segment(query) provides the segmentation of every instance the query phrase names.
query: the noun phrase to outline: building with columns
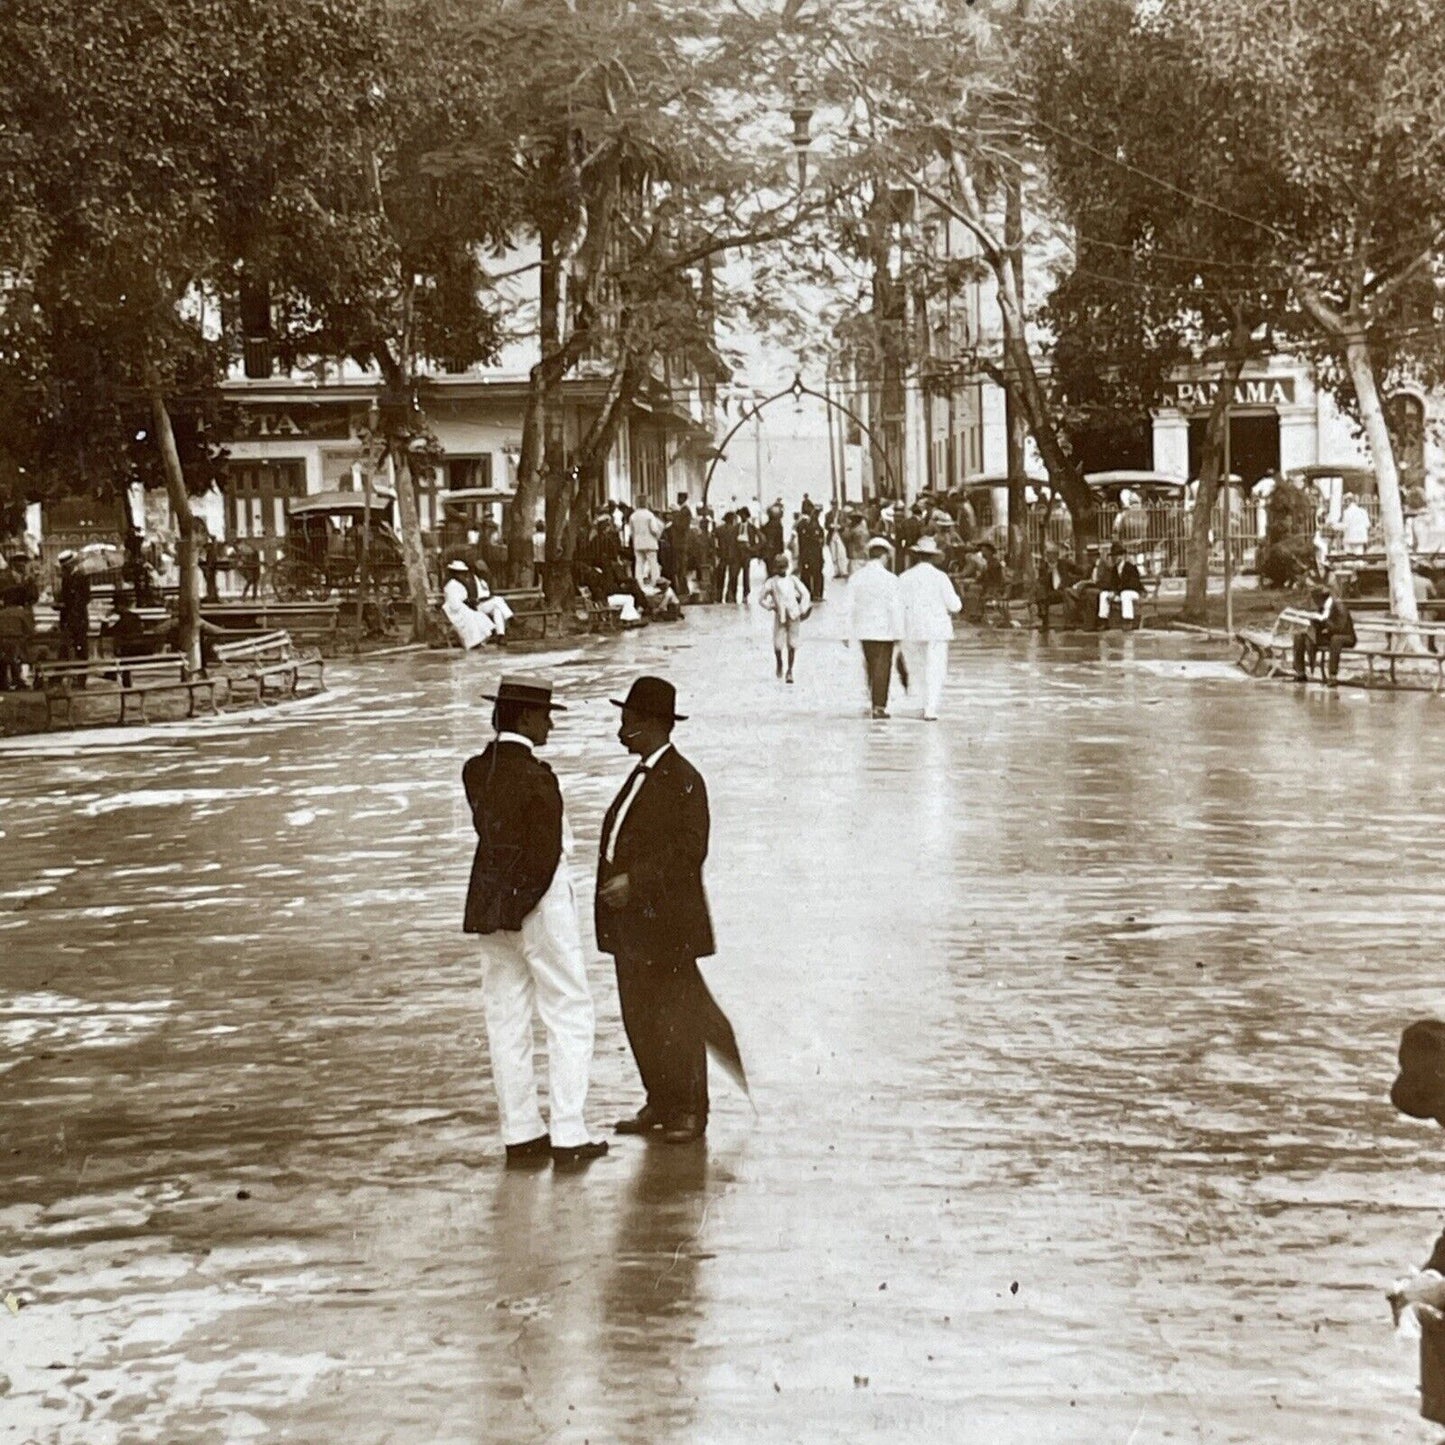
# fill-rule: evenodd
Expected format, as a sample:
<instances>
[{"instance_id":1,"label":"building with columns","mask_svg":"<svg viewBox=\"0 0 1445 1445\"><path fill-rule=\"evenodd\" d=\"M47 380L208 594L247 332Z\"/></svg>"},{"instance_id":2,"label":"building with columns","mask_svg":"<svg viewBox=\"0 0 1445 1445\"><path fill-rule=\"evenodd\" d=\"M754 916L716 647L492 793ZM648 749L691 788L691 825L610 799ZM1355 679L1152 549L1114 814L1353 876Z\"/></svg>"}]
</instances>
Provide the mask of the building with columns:
<instances>
[{"instance_id":1,"label":"building with columns","mask_svg":"<svg viewBox=\"0 0 1445 1445\"><path fill-rule=\"evenodd\" d=\"M1278 472L1291 473L1307 467L1370 468L1369 447L1352 420L1341 411L1330 391L1318 385L1313 365L1309 360L1280 354L1246 368L1235 388L1230 415L1231 470L1247 484ZM1177 373L1168 385L1163 404L1151 413L1154 469L1191 481L1198 475L1207 417L1221 384L1216 376L1197 370ZM1445 468L1445 459L1433 424L1445 417L1445 401L1412 388L1386 397L1395 436L1396 456L1403 487L1429 489Z\"/></svg>"}]
</instances>

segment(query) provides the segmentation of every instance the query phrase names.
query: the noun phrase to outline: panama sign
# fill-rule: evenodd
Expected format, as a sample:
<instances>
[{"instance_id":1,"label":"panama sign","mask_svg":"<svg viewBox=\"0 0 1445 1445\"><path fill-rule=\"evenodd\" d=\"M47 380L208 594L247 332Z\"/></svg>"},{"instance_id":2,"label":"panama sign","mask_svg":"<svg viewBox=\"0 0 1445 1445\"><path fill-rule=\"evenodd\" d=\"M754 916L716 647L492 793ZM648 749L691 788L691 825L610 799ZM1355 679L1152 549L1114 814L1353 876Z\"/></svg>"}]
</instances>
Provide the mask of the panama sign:
<instances>
[{"instance_id":1,"label":"panama sign","mask_svg":"<svg viewBox=\"0 0 1445 1445\"><path fill-rule=\"evenodd\" d=\"M1272 407L1293 405L1295 401L1295 378L1291 376L1269 376L1260 378L1242 378L1235 385L1232 405L1240 407ZM1221 385L1218 380L1203 381L1178 381L1165 386L1165 401L1183 410L1201 410L1211 408L1217 399Z\"/></svg>"}]
</instances>

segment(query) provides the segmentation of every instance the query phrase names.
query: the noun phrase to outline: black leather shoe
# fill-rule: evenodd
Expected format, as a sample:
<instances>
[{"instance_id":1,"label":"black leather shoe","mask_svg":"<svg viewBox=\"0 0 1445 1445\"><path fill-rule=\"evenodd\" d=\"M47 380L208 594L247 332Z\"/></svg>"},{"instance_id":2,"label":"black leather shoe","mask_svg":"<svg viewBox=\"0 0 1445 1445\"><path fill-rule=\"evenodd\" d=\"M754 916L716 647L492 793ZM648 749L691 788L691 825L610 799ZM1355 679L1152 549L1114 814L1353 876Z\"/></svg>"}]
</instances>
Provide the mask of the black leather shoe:
<instances>
[{"instance_id":1,"label":"black leather shoe","mask_svg":"<svg viewBox=\"0 0 1445 1445\"><path fill-rule=\"evenodd\" d=\"M575 1146L552 1146L550 1151L555 1170L579 1170L589 1163L607 1154L609 1146L605 1140L598 1140Z\"/></svg>"},{"instance_id":2,"label":"black leather shoe","mask_svg":"<svg viewBox=\"0 0 1445 1445\"><path fill-rule=\"evenodd\" d=\"M544 1167L551 1159L551 1138L545 1134L519 1144L506 1146L506 1154L505 1167L511 1169Z\"/></svg>"},{"instance_id":3,"label":"black leather shoe","mask_svg":"<svg viewBox=\"0 0 1445 1445\"><path fill-rule=\"evenodd\" d=\"M659 1112L650 1105L644 1105L634 1117L618 1121L614 1128L618 1135L630 1135L645 1134L663 1127L664 1121Z\"/></svg>"},{"instance_id":4,"label":"black leather shoe","mask_svg":"<svg viewBox=\"0 0 1445 1445\"><path fill-rule=\"evenodd\" d=\"M701 1139L705 1135L706 1121L698 1115L689 1114L674 1116L664 1127L662 1137L665 1142L673 1144L685 1144Z\"/></svg>"}]
</instances>

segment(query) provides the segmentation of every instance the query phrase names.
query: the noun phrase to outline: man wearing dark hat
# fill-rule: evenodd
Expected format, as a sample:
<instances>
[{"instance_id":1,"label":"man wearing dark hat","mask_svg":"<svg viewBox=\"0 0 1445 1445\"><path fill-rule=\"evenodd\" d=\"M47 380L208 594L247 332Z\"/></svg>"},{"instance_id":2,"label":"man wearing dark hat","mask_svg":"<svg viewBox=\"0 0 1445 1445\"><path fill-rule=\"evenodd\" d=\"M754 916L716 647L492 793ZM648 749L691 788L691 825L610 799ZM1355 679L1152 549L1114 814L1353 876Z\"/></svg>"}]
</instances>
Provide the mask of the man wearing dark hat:
<instances>
[{"instance_id":1,"label":"man wearing dark hat","mask_svg":"<svg viewBox=\"0 0 1445 1445\"><path fill-rule=\"evenodd\" d=\"M88 657L90 578L78 567L76 553L67 549L59 554L60 576L56 591L56 598L63 660L87 661Z\"/></svg>"},{"instance_id":2,"label":"man wearing dark hat","mask_svg":"<svg viewBox=\"0 0 1445 1445\"><path fill-rule=\"evenodd\" d=\"M607 1144L593 1141L583 1120L595 1029L593 1003L586 977L574 891L567 862L571 839L555 774L534 753L547 742L556 705L548 683L516 677L503 678L492 700L495 740L463 766L463 783L478 838L466 902L464 932L485 935L483 994L488 1041L508 1167L580 1167L607 1152ZM548 1040L550 1132L543 1127L533 1065L534 1014L541 1018Z\"/></svg>"},{"instance_id":3,"label":"man wearing dark hat","mask_svg":"<svg viewBox=\"0 0 1445 1445\"><path fill-rule=\"evenodd\" d=\"M612 700L622 711L618 740L640 760L605 815L600 839L595 918L599 948L614 956L623 1021L647 1097L638 1115L617 1124L619 1134L660 1132L667 1142L686 1143L704 1136L709 1112L706 1053L710 1043L737 1058L731 1031L702 979L696 960L714 954L714 938L701 874L709 843L710 817L706 787L700 774L674 747L670 737L677 720L674 686L659 677L641 677L634 682L625 701Z\"/></svg>"}]
</instances>

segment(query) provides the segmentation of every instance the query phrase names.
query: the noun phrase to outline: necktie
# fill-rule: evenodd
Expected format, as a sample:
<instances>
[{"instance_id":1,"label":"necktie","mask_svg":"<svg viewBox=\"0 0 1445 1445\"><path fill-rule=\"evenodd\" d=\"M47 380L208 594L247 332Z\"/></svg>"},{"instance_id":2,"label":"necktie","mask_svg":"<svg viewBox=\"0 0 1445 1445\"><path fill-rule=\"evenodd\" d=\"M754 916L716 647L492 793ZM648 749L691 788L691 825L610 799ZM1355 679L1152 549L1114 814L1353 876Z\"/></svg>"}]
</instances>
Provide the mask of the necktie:
<instances>
[{"instance_id":1,"label":"necktie","mask_svg":"<svg viewBox=\"0 0 1445 1445\"><path fill-rule=\"evenodd\" d=\"M610 865L613 860L613 848L625 817L646 775L651 769L644 763L639 763L627 780L621 793L617 810L602 852L603 859Z\"/></svg>"}]
</instances>

